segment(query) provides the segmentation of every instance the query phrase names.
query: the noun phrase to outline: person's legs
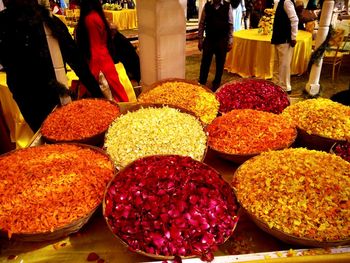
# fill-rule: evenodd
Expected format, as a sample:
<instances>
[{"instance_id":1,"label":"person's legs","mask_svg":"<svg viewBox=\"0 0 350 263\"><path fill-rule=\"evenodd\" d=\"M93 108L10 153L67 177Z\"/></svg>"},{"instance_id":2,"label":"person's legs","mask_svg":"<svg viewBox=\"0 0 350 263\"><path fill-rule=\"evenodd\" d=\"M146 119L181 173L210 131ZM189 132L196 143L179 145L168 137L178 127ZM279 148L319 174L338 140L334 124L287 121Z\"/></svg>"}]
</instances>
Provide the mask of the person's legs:
<instances>
[{"instance_id":1,"label":"person's legs","mask_svg":"<svg viewBox=\"0 0 350 263\"><path fill-rule=\"evenodd\" d=\"M290 76L290 66L293 53L293 49L288 42L284 44L276 45L276 47L278 54L278 68L279 80L278 82L281 87L288 92L289 91L291 91Z\"/></svg>"},{"instance_id":2,"label":"person's legs","mask_svg":"<svg viewBox=\"0 0 350 263\"><path fill-rule=\"evenodd\" d=\"M293 49L288 42L287 44L282 44L281 47L280 64L279 62L280 67L279 72L280 70L280 82L282 87L287 91L291 91L290 75L290 71L291 61L293 53Z\"/></svg>"},{"instance_id":3,"label":"person's legs","mask_svg":"<svg viewBox=\"0 0 350 263\"><path fill-rule=\"evenodd\" d=\"M212 43L208 39L204 39L203 46L201 63L200 68L199 84L206 85L207 80L209 72L212 59L214 52Z\"/></svg>"},{"instance_id":4,"label":"person's legs","mask_svg":"<svg viewBox=\"0 0 350 263\"><path fill-rule=\"evenodd\" d=\"M215 54L216 68L215 77L212 83L213 85L212 89L214 91L219 87L221 83L221 79L223 74L224 67L227 51L227 41L228 40L224 39L218 42L215 48Z\"/></svg>"},{"instance_id":5,"label":"person's legs","mask_svg":"<svg viewBox=\"0 0 350 263\"><path fill-rule=\"evenodd\" d=\"M273 71L272 82L273 82L278 85L279 85L279 55L277 45L272 45L274 46L273 50L274 54L273 59Z\"/></svg>"}]
</instances>

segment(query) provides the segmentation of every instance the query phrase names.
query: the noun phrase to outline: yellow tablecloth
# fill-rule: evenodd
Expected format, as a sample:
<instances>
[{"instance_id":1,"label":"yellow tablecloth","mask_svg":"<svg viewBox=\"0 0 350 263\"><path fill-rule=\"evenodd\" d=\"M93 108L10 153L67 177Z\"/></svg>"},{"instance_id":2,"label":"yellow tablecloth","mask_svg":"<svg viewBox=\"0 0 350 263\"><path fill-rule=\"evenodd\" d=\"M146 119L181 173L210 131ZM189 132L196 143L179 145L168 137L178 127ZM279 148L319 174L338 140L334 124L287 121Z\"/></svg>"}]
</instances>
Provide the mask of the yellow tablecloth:
<instances>
[{"instance_id":1,"label":"yellow tablecloth","mask_svg":"<svg viewBox=\"0 0 350 263\"><path fill-rule=\"evenodd\" d=\"M7 125L10 131L10 135L11 141L16 143L16 148L21 148L26 147L29 142L34 134L30 127L25 121L19 109L17 104L14 100L10 91L7 86L6 79L6 75L4 72L0 72L0 99L3 112Z\"/></svg>"},{"instance_id":2,"label":"yellow tablecloth","mask_svg":"<svg viewBox=\"0 0 350 263\"><path fill-rule=\"evenodd\" d=\"M104 10L105 13L107 18L110 16L112 19L112 24L117 27L118 30L132 29L136 29L138 25L137 22L137 14L136 9L122 9L124 10L116 11L108 10Z\"/></svg>"},{"instance_id":3,"label":"yellow tablecloth","mask_svg":"<svg viewBox=\"0 0 350 263\"><path fill-rule=\"evenodd\" d=\"M33 136L33 132L29 126L24 119L19 109L17 104L13 98L11 93L7 86L6 79L6 73L0 71L0 99L2 108L6 122L10 132L11 141L16 143L16 148L22 148L26 147L31 140ZM130 102L136 102L136 97L134 92L133 87L127 75L124 67L122 63L117 63L116 68L121 82L125 88ZM71 87L71 81L78 78L73 71L68 71L67 75L68 79L68 86Z\"/></svg>"},{"instance_id":4,"label":"yellow tablecloth","mask_svg":"<svg viewBox=\"0 0 350 263\"><path fill-rule=\"evenodd\" d=\"M262 35L258 33L258 29L248 29L234 32L233 39L233 45L232 50L228 53L226 58L225 67L229 72L238 74L243 77L255 77L265 79L272 78L274 49L270 42L271 38L271 35ZM308 32L299 30L297 36L297 43L294 49L291 65L291 75L301 75L307 70L307 66L312 52L312 34Z\"/></svg>"}]
</instances>

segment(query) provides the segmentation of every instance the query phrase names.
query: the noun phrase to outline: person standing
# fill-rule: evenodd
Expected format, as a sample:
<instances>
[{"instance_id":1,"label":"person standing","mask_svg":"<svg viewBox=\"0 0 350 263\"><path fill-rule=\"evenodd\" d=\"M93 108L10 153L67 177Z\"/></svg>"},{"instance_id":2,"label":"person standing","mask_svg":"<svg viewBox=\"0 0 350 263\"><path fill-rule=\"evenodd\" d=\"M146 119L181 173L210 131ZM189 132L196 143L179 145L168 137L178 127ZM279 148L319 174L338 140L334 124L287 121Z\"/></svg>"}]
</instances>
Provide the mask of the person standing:
<instances>
[{"instance_id":1,"label":"person standing","mask_svg":"<svg viewBox=\"0 0 350 263\"><path fill-rule=\"evenodd\" d=\"M112 92L113 98L118 102L128 102L129 100L125 90L119 79L118 73L115 67L111 54L113 54L113 49L111 29L110 28L103 11L102 6L99 0L82 0L80 4L80 16L77 27L76 36L77 43L83 52L89 63L91 72L95 77L97 81L101 73L104 75Z\"/></svg>"},{"instance_id":2,"label":"person standing","mask_svg":"<svg viewBox=\"0 0 350 263\"><path fill-rule=\"evenodd\" d=\"M233 29L232 8L229 2L221 0L213 0L207 2L203 8L199 24L198 33L198 47L202 54L200 69L199 84L206 85L213 55L215 55L216 67L215 77L212 83L212 90L215 91L220 86L227 52L231 50L232 46L233 37L232 35ZM203 36L205 31L205 37Z\"/></svg>"},{"instance_id":3,"label":"person standing","mask_svg":"<svg viewBox=\"0 0 350 263\"><path fill-rule=\"evenodd\" d=\"M272 81L278 85L279 85L289 94L291 93L290 72L290 66L293 53L293 49L296 44L296 39L298 28L298 17L296 11L294 0L280 0L277 6L273 26L273 31L272 35L271 42L274 46L274 58L273 77Z\"/></svg>"},{"instance_id":4,"label":"person standing","mask_svg":"<svg viewBox=\"0 0 350 263\"><path fill-rule=\"evenodd\" d=\"M233 11L233 32L241 30L242 23L243 17L247 16L246 15L246 11L245 2L244 0L230 0Z\"/></svg>"},{"instance_id":5,"label":"person standing","mask_svg":"<svg viewBox=\"0 0 350 263\"><path fill-rule=\"evenodd\" d=\"M52 32L53 37L57 39L63 59L73 70L92 95L94 97L103 97L98 83L91 74L88 66L68 31L66 25L58 18L54 16L51 17L48 9L44 6L39 5L37 0L12 0L3 2L7 8L0 12L0 64L2 64L6 73L6 78L7 84L25 120L35 133L40 127L42 123L55 107L60 104L60 95L66 94L68 91L65 86L57 81L54 68L52 61L44 28L44 23Z\"/></svg>"}]
</instances>

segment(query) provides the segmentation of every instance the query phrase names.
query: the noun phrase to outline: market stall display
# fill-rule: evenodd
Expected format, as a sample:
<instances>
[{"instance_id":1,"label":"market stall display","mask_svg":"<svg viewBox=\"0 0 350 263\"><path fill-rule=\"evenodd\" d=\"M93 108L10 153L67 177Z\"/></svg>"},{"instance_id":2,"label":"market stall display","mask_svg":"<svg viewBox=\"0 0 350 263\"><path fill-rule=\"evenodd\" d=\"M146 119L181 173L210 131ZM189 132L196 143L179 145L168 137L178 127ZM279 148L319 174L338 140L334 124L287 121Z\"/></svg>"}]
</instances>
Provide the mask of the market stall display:
<instances>
[{"instance_id":1,"label":"market stall display","mask_svg":"<svg viewBox=\"0 0 350 263\"><path fill-rule=\"evenodd\" d=\"M310 99L298 102L287 107L282 114L295 122L298 128L298 136L297 140L299 145L311 149L324 150L328 152L333 144L338 141L344 141L350 138L350 107L324 98L318 98L316 99Z\"/></svg>"},{"instance_id":2,"label":"market stall display","mask_svg":"<svg viewBox=\"0 0 350 263\"><path fill-rule=\"evenodd\" d=\"M198 116L203 123L208 124L217 116L219 107L219 102L212 91L206 87L195 82L182 79L172 78L174 79L166 79L153 84L147 91L141 93L138 99L139 102L144 103L153 103L168 104L180 107L188 110L192 112L197 116Z\"/></svg>"},{"instance_id":3,"label":"market stall display","mask_svg":"<svg viewBox=\"0 0 350 263\"><path fill-rule=\"evenodd\" d=\"M106 185L116 173L112 162L102 150L91 146L75 144L59 144L51 145L47 144L40 146L16 150L0 156L0 234L19 240L30 241L40 241L57 239L78 231L89 219L96 209L101 203Z\"/></svg>"},{"instance_id":4,"label":"market stall display","mask_svg":"<svg viewBox=\"0 0 350 263\"><path fill-rule=\"evenodd\" d=\"M328 153L300 148L266 152L247 161L236 170L232 182L238 201L251 217L263 230L288 243L318 247L323 247L349 244L350 240L350 179L350 164L339 157Z\"/></svg>"},{"instance_id":5,"label":"market stall display","mask_svg":"<svg viewBox=\"0 0 350 263\"><path fill-rule=\"evenodd\" d=\"M293 143L297 135L296 127L286 118L280 115L262 111L247 109L240 109L238 110L233 110L218 117L210 124L205 128L208 133L208 144L210 148L216 152L219 156L237 163L241 163L252 157L265 151L282 149L287 148Z\"/></svg>"},{"instance_id":6,"label":"market stall display","mask_svg":"<svg viewBox=\"0 0 350 263\"><path fill-rule=\"evenodd\" d=\"M118 173L108 185L103 203L103 214L111 231L131 250L152 257L165 260L177 258L198 256L204 261L212 261L214 251L232 235L238 220L236 199L231 187L214 169L207 165L191 158L177 155L159 155L146 157L137 160Z\"/></svg>"},{"instance_id":7,"label":"market stall display","mask_svg":"<svg viewBox=\"0 0 350 263\"><path fill-rule=\"evenodd\" d=\"M259 79L241 79L226 83L219 88L216 92L216 97L220 103L219 111L222 113L228 112L234 109L252 109L265 111L280 114L290 103L289 98L286 92L279 86L270 81Z\"/></svg>"},{"instance_id":8,"label":"market stall display","mask_svg":"<svg viewBox=\"0 0 350 263\"><path fill-rule=\"evenodd\" d=\"M52 143L63 142L74 142L85 143L95 145L103 144L104 135L109 126L120 114L119 106L115 103L104 99L82 99L80 100L74 101L64 106L56 108L44 121L41 129L41 133L45 141Z\"/></svg>"}]
</instances>

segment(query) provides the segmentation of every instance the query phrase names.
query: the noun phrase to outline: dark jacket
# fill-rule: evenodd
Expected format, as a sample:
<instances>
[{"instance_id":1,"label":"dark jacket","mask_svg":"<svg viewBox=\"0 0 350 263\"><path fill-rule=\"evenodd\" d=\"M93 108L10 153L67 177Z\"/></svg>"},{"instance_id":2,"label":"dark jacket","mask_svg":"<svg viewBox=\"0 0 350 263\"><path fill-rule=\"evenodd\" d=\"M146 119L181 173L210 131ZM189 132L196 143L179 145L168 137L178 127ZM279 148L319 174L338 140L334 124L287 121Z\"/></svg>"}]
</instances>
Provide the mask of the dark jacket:
<instances>
[{"instance_id":1,"label":"dark jacket","mask_svg":"<svg viewBox=\"0 0 350 263\"><path fill-rule=\"evenodd\" d=\"M291 41L291 24L290 19L289 19L287 14L284 9L284 0L280 0L277 6L276 13L275 11L275 16L273 26L273 30L271 42L273 44L277 44L290 43ZM294 1L292 1L294 5L295 7Z\"/></svg>"},{"instance_id":2,"label":"dark jacket","mask_svg":"<svg viewBox=\"0 0 350 263\"><path fill-rule=\"evenodd\" d=\"M48 10L41 6L34 8L30 6L15 7L10 7L0 12L0 64L2 64L7 75L7 84L25 119L34 132L39 129L42 123L55 106L60 104L59 95L66 90L57 82L43 26L44 21L50 29L54 35L58 40L64 61L66 61L75 72L84 85L88 88L92 96L99 97L103 96L99 88L98 83L90 73L88 65L83 58L79 51L66 26L56 17L50 17Z\"/></svg>"},{"instance_id":3,"label":"dark jacket","mask_svg":"<svg viewBox=\"0 0 350 263\"><path fill-rule=\"evenodd\" d=\"M225 38L227 38L230 29L228 13L229 13L229 7L230 3L226 2L225 1L223 6L222 4L217 10L212 5L208 3L204 6L206 15L205 28L206 37L210 39Z\"/></svg>"}]
</instances>

